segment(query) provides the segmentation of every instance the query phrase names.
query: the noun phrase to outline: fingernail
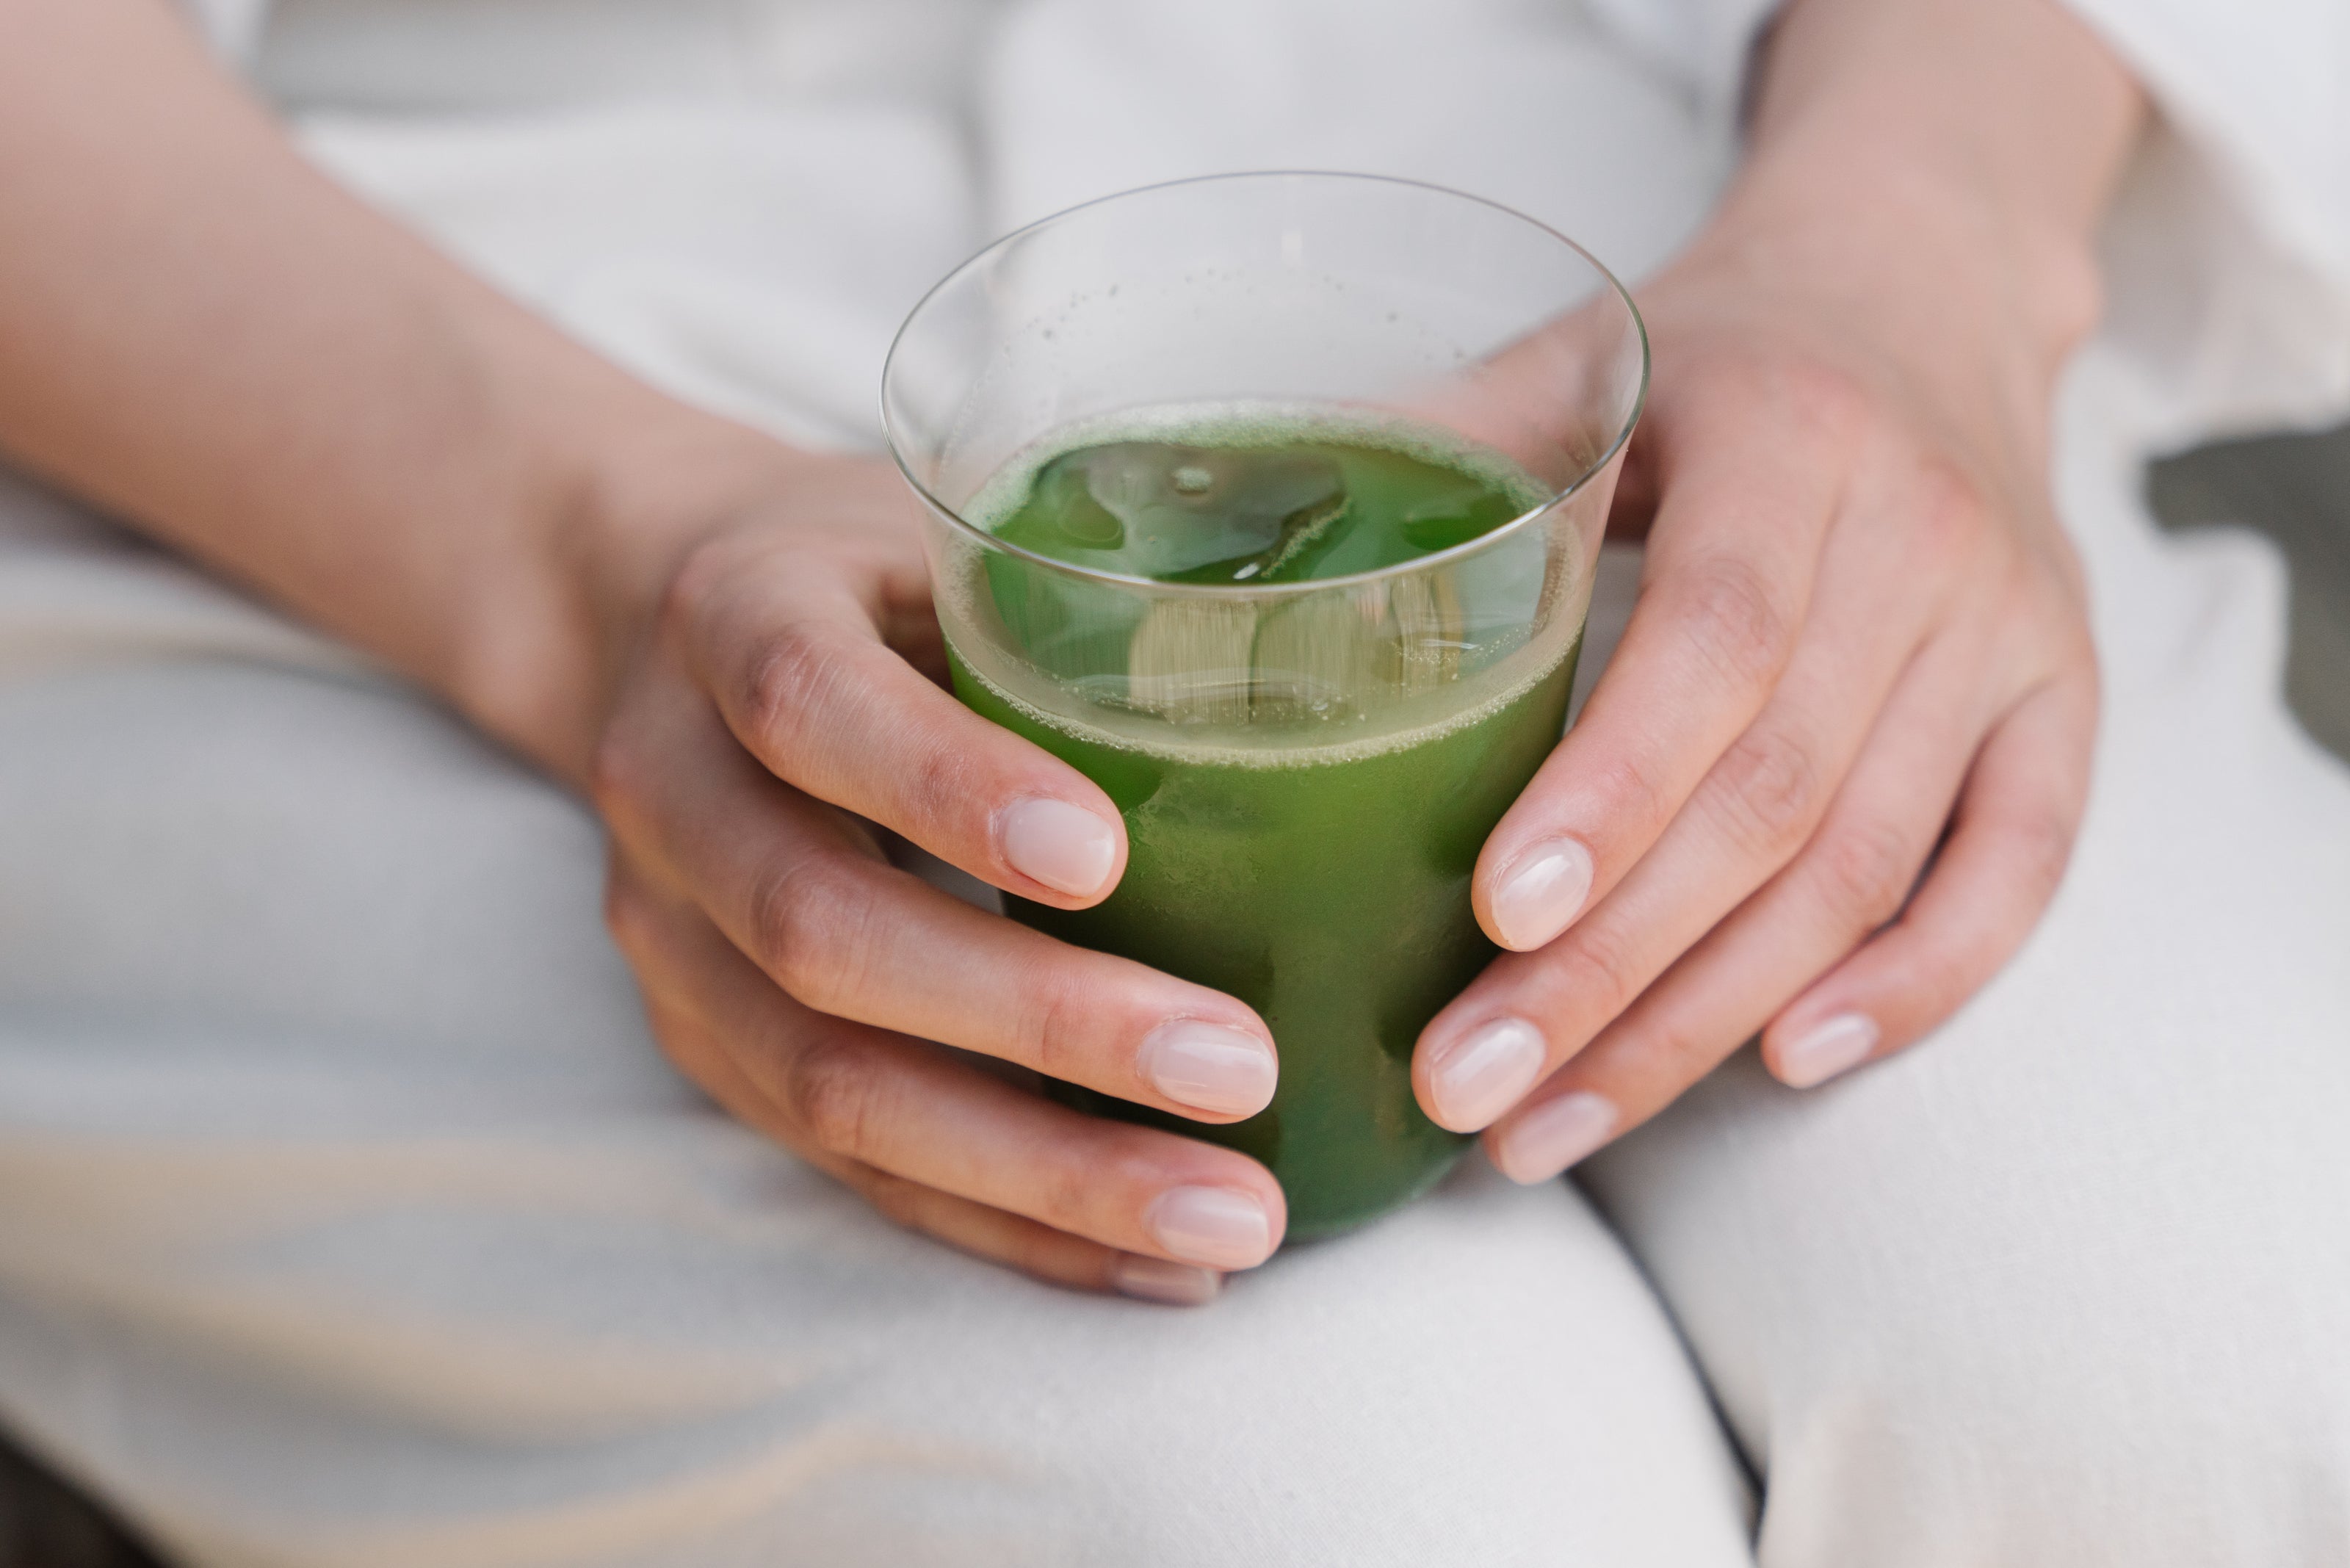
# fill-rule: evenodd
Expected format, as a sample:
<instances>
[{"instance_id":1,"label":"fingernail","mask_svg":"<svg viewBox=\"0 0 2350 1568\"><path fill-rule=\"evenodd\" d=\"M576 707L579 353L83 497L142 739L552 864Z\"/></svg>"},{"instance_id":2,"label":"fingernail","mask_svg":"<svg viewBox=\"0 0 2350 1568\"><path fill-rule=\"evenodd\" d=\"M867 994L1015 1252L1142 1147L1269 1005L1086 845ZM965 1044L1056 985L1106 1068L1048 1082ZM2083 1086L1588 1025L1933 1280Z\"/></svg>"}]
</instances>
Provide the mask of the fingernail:
<instances>
[{"instance_id":1,"label":"fingernail","mask_svg":"<svg viewBox=\"0 0 2350 1568\"><path fill-rule=\"evenodd\" d=\"M1152 1204L1146 1217L1146 1225L1163 1250L1183 1261L1219 1270L1247 1268L1262 1262L1271 1250L1270 1224L1265 1210L1255 1199L1228 1189L1191 1186L1170 1189Z\"/></svg>"},{"instance_id":2,"label":"fingernail","mask_svg":"<svg viewBox=\"0 0 2350 1568\"><path fill-rule=\"evenodd\" d=\"M1113 1263L1111 1276L1114 1288L1130 1297L1173 1305L1192 1306L1206 1304L1220 1293L1222 1277L1211 1270L1135 1254L1122 1254Z\"/></svg>"},{"instance_id":3,"label":"fingernail","mask_svg":"<svg viewBox=\"0 0 2350 1568\"><path fill-rule=\"evenodd\" d=\"M1439 1122L1454 1131L1476 1131L1494 1121L1531 1088L1540 1074L1545 1055L1545 1042L1537 1028L1521 1019L1504 1018L1487 1023L1453 1045L1433 1066L1430 1083Z\"/></svg>"},{"instance_id":4,"label":"fingernail","mask_svg":"<svg viewBox=\"0 0 2350 1568\"><path fill-rule=\"evenodd\" d=\"M1045 886L1072 896L1088 896L1097 891L1109 875L1117 852L1117 836L1097 815L1069 803L1053 797L1033 797L1016 803L1001 813L1000 830L1003 857L1014 870Z\"/></svg>"},{"instance_id":5,"label":"fingernail","mask_svg":"<svg viewBox=\"0 0 2350 1568\"><path fill-rule=\"evenodd\" d=\"M1525 1112L1499 1140L1492 1162L1513 1182L1534 1184L1553 1179L1602 1145L1617 1126L1620 1116L1614 1104L1596 1093L1581 1091L1566 1094Z\"/></svg>"},{"instance_id":6,"label":"fingernail","mask_svg":"<svg viewBox=\"0 0 2350 1568\"><path fill-rule=\"evenodd\" d=\"M1529 950L1545 944L1561 933L1580 911L1592 886L1595 866L1589 851L1575 839L1561 837L1549 841L1521 859L1496 888L1491 898L1492 917L1504 945L1514 950Z\"/></svg>"},{"instance_id":7,"label":"fingernail","mask_svg":"<svg viewBox=\"0 0 2350 1568\"><path fill-rule=\"evenodd\" d=\"M1159 1025L1143 1039L1139 1063L1152 1085L1168 1098L1191 1107L1216 1113L1251 1115L1264 1108L1273 1096L1279 1072L1273 1048L1256 1034L1198 1020L1178 1019Z\"/></svg>"},{"instance_id":8,"label":"fingernail","mask_svg":"<svg viewBox=\"0 0 2350 1568\"><path fill-rule=\"evenodd\" d=\"M1814 1086L1861 1064L1876 1048L1882 1035L1875 1022L1857 1012L1834 1015L1780 1049L1778 1055L1781 1080L1799 1089Z\"/></svg>"}]
</instances>

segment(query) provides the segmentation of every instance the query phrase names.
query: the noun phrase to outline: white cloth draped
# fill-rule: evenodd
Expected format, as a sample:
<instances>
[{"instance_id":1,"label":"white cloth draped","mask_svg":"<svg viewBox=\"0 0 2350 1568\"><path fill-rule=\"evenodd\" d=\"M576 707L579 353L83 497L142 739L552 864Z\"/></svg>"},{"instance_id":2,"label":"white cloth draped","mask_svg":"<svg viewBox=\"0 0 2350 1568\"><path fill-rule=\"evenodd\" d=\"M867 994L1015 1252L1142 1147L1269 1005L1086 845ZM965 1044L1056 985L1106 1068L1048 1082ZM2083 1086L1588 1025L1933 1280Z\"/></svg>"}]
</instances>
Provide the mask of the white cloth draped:
<instances>
[{"instance_id":1,"label":"white cloth draped","mask_svg":"<svg viewBox=\"0 0 2350 1568\"><path fill-rule=\"evenodd\" d=\"M1518 1192L1474 1170L1395 1221L1281 1259L1198 1314L1059 1295L907 1236L712 1112L661 1066L597 920L599 842L586 813L355 659L52 498L0 489L0 1418L112 1495L197 1568L304 1565L1595 1563L1830 1568L2340 1563L2350 1526L2349 1249L2350 775L2295 732L2277 696L2283 597L2275 557L2245 536L2160 539L2136 495L2148 445L2350 399L2350 25L2335 0L2083 0L2081 10L2147 75L2166 116L2112 228L2113 318L2069 379L2059 425L2059 502L2089 564L2110 695L2095 795L2073 877L2023 956L1933 1042L1831 1089L1794 1096L1742 1060L1590 1169L1584 1185ZM1032 0L208 0L208 22L330 170L660 384L806 441L868 444L881 349L915 295L993 232L1105 189L1230 166L1338 165L1435 178L1527 209L1637 277L1691 231L1723 179L1754 1ZM1759 1537L1711 1395L1763 1487Z\"/></svg>"}]
</instances>

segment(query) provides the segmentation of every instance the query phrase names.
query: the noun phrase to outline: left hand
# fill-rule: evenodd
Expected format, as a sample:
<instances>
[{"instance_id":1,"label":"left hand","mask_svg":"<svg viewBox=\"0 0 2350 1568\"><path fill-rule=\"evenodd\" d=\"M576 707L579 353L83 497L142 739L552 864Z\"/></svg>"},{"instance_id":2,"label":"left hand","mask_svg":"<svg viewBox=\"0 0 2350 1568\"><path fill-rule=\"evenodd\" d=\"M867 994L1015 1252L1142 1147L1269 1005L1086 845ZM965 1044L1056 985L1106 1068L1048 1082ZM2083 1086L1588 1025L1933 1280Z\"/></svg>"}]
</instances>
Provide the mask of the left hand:
<instances>
[{"instance_id":1,"label":"left hand","mask_svg":"<svg viewBox=\"0 0 2350 1568\"><path fill-rule=\"evenodd\" d=\"M1731 202L1705 237L1643 294L1654 353L1653 400L1632 449L1615 524L1646 525L1646 575L1635 618L1582 717L1485 845L1472 884L1477 918L1506 951L1422 1033L1414 1066L1419 1102L1443 1126L1484 1133L1493 1162L1518 1181L1541 1180L1658 1111L1759 1031L1769 1069L1801 1088L1918 1040L1984 983L2028 934L2057 886L2085 802L2098 683L2079 567L2052 511L2047 475L2048 402L2063 349L2094 315L2094 273L2060 269L2021 287L1957 202L1910 191L1872 218L1821 224L1815 205L1763 192Z\"/></svg>"}]
</instances>

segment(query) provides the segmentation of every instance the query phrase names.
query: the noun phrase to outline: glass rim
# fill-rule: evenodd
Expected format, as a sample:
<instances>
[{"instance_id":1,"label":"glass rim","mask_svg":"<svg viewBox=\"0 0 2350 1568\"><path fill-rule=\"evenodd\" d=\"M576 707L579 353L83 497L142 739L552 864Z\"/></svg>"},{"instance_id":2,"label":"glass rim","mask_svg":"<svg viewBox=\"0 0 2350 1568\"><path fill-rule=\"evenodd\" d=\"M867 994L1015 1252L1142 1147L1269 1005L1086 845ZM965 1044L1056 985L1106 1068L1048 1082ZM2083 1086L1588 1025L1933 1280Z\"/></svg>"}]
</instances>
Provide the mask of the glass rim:
<instances>
[{"instance_id":1,"label":"glass rim","mask_svg":"<svg viewBox=\"0 0 2350 1568\"><path fill-rule=\"evenodd\" d=\"M1228 171L1159 182L1100 195L1048 214L992 240L950 270L920 296L893 335L882 369L879 414L885 443L892 462L920 499L955 529L983 545L1081 579L1186 597L1251 598L1286 597L1386 580L1466 557L1516 534L1575 494L1610 465L1626 446L1645 409L1651 376L1651 352L1644 318L1627 286L1587 249L1555 228L1501 202L1427 181L1358 171L1300 169ZM1341 182L1408 188L1483 206L1534 229L1567 248L1588 265L1626 310L1640 349L1638 379L1629 408L1606 448L1534 507L1461 544L1373 569L1336 576L1274 584L1181 584L1082 566L1017 545L971 522L931 490L912 471L905 458L889 408L890 375L908 334L936 298L979 265L1017 241L1079 213L1128 198L1196 185L1296 180Z\"/></svg>"}]
</instances>

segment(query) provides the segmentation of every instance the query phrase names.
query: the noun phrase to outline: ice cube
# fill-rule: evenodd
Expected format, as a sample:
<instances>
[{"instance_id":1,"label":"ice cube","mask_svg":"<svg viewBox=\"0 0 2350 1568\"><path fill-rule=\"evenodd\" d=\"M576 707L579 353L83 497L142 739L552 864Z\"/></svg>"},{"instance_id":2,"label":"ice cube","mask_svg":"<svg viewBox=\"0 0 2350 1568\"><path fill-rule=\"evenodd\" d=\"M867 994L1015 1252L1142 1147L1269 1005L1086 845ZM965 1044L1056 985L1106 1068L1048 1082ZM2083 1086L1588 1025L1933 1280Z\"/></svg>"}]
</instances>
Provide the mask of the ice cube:
<instances>
[{"instance_id":1,"label":"ice cube","mask_svg":"<svg viewBox=\"0 0 2350 1568\"><path fill-rule=\"evenodd\" d=\"M1178 723L1240 723L1247 721L1254 680L1251 656L1256 632L1257 608L1252 602L1185 596L1154 602L1133 633L1128 650L1128 701L1133 706Z\"/></svg>"},{"instance_id":2,"label":"ice cube","mask_svg":"<svg viewBox=\"0 0 2350 1568\"><path fill-rule=\"evenodd\" d=\"M1045 465L1037 477L1039 511L1057 520L1058 540L1034 541L1048 553L1127 575L1195 584L1260 581L1288 566L1324 535L1347 508L1343 477L1336 462L1319 453L1201 447L1139 441L1106 443L1066 453Z\"/></svg>"},{"instance_id":3,"label":"ice cube","mask_svg":"<svg viewBox=\"0 0 2350 1568\"><path fill-rule=\"evenodd\" d=\"M1255 713L1260 720L1356 717L1377 713L1394 701L1448 684L1460 677L1462 626L1459 597L1447 575L1412 575L1359 585L1348 590L1311 593L1269 608L1261 618L1252 658L1256 670Z\"/></svg>"}]
</instances>

